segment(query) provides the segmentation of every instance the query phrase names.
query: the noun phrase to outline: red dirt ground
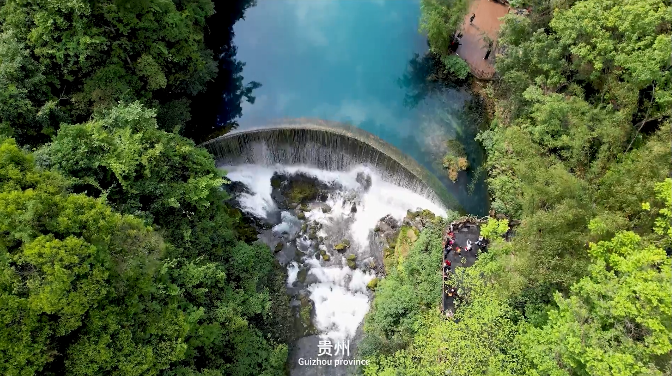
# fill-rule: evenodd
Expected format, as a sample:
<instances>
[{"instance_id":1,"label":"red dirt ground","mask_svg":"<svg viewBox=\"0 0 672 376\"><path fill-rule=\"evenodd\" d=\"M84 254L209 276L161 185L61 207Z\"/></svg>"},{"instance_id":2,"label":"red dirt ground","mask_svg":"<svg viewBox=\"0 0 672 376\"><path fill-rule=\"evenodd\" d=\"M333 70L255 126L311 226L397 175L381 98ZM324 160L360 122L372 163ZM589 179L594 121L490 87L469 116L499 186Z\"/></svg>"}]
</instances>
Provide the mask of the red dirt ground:
<instances>
[{"instance_id":1,"label":"red dirt ground","mask_svg":"<svg viewBox=\"0 0 672 376\"><path fill-rule=\"evenodd\" d=\"M481 79L491 79L495 72L494 64L497 34L501 23L499 19L508 13L508 7L490 0L474 0L471 5L468 13L465 17L464 22L461 28L463 35L460 41L461 45L457 49L456 53L468 63L474 75ZM487 49L487 44L483 40L484 34L489 36L495 42L493 50L489 56L488 60L484 60ZM473 13L476 15L472 24L470 24L469 19Z\"/></svg>"}]
</instances>

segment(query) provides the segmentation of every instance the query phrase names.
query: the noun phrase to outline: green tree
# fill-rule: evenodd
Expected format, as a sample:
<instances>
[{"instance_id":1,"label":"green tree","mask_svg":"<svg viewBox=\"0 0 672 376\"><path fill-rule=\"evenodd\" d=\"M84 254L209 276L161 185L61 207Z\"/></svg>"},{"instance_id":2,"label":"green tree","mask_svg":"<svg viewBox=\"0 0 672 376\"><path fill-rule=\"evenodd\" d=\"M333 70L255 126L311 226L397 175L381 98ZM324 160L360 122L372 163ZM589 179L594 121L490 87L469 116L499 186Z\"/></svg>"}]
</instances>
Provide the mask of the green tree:
<instances>
[{"instance_id":1,"label":"green tree","mask_svg":"<svg viewBox=\"0 0 672 376\"><path fill-rule=\"evenodd\" d=\"M450 45L456 32L463 21L468 9L469 0L421 0L421 10L420 31L426 33L432 51L442 56L449 55Z\"/></svg>"},{"instance_id":2,"label":"green tree","mask_svg":"<svg viewBox=\"0 0 672 376\"><path fill-rule=\"evenodd\" d=\"M65 180L54 174L36 170L31 156L20 151L12 139L0 143L0 321L0 371L5 375L52 374L156 374L184 356L186 346L183 340L194 318L179 310L176 304L157 288L161 283L158 275L159 259L166 247L160 236L134 217L115 213L101 201L78 194L64 194Z\"/></svg>"},{"instance_id":3,"label":"green tree","mask_svg":"<svg viewBox=\"0 0 672 376\"><path fill-rule=\"evenodd\" d=\"M626 375L649 374L663 375L669 368L672 345L672 302L669 296L669 286L672 281L671 262L662 249L644 244L636 234L629 232L618 233L613 240L592 244L590 251L594 261L590 268L590 274L571 287L571 294L567 299L557 293L555 298L558 308L550 311L548 324L541 328L528 328L520 338L523 351L534 367L533 375Z\"/></svg>"}]
</instances>

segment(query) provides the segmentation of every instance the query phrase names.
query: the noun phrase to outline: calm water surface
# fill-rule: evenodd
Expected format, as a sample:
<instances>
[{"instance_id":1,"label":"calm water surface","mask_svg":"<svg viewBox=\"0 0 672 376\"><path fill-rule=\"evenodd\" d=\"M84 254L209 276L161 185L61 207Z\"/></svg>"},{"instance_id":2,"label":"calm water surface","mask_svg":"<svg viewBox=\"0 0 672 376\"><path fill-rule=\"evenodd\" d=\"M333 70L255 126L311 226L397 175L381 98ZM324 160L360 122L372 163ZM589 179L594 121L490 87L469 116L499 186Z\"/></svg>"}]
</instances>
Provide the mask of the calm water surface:
<instances>
[{"instance_id":1,"label":"calm water surface","mask_svg":"<svg viewBox=\"0 0 672 376\"><path fill-rule=\"evenodd\" d=\"M263 125L266 121L280 118L309 117L350 123L375 134L410 155L439 177L467 211L476 214L484 214L486 201L484 184L480 183L469 189L470 175L461 174L457 183L450 183L439 162L446 151L445 141L464 133L466 128L461 116L462 109L470 96L466 90L446 89L424 93L423 77L411 85L399 83L415 54L424 54L427 49L426 38L419 33L419 0L258 0L258 4L246 12L245 19L235 25L237 58L245 63L244 76L246 81L259 81L263 86L255 91L256 104L244 103L240 128ZM480 163L480 150L472 140L464 144L470 154L471 164ZM423 99L409 102L409 95L419 93Z\"/></svg>"}]
</instances>

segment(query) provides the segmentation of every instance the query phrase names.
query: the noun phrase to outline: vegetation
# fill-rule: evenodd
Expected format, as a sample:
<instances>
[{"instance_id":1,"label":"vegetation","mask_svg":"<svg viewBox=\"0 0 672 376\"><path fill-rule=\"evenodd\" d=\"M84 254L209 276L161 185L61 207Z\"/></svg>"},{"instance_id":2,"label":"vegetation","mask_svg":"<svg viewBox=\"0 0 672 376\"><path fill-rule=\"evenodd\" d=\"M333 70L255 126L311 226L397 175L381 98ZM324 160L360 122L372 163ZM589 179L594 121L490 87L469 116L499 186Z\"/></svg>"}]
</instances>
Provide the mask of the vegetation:
<instances>
[{"instance_id":1,"label":"vegetation","mask_svg":"<svg viewBox=\"0 0 672 376\"><path fill-rule=\"evenodd\" d=\"M287 356L289 302L284 292L286 275L274 262L271 250L259 243L246 243L256 238L237 212L224 204L228 198L220 186L227 183L210 155L183 134L197 141L217 128L234 127L242 100L249 99L255 84L244 86L240 74L243 65L235 60L232 26L252 1L240 0L215 5L210 1L80 1L10 0L0 2L0 289L0 373L4 375L281 375ZM210 98L224 98L224 103L211 105L209 121L190 111L191 100L210 93Z\"/></svg>"},{"instance_id":2,"label":"vegetation","mask_svg":"<svg viewBox=\"0 0 672 376\"><path fill-rule=\"evenodd\" d=\"M456 32L461 25L468 10L469 0L421 0L421 11L420 30L427 34L431 51L441 56L446 56L450 54L450 46Z\"/></svg>"},{"instance_id":3,"label":"vegetation","mask_svg":"<svg viewBox=\"0 0 672 376\"><path fill-rule=\"evenodd\" d=\"M468 160L463 145L457 140L450 140L447 142L448 150L443 159L443 167L446 168L449 177L451 181L456 182L458 177L458 173L467 169L469 166Z\"/></svg>"},{"instance_id":4,"label":"vegetation","mask_svg":"<svg viewBox=\"0 0 672 376\"><path fill-rule=\"evenodd\" d=\"M668 0L599 1L595 0L569 1L529 0L530 17L506 15L499 40L504 52L497 60L498 77L485 91L495 105L490 126L477 137L486 148L488 177L493 209L513 221L491 219L481 232L492 242L471 268L458 268L449 282L458 286L459 299L454 319L448 321L434 311L442 280L438 268L441 250L441 230L425 229L405 258L399 258L387 277L378 283L373 307L366 319L362 351L372 363L364 369L364 375L640 375L664 375L672 373L672 300L668 292L672 277L670 210L672 203L672 181L669 177L672 103L671 89L672 11ZM416 253L433 262L415 274ZM510 223L519 223L504 240ZM424 302L425 293L433 297Z\"/></svg>"}]
</instances>

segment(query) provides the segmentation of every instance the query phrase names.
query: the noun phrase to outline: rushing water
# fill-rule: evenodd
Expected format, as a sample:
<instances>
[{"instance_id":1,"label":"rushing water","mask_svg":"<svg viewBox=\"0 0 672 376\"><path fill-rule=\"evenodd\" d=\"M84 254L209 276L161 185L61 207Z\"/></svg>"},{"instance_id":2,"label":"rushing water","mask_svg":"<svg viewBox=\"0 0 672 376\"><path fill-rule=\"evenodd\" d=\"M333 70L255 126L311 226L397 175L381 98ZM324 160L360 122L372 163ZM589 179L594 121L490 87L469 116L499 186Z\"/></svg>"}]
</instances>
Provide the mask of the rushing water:
<instances>
[{"instance_id":1,"label":"rushing water","mask_svg":"<svg viewBox=\"0 0 672 376\"><path fill-rule=\"evenodd\" d=\"M310 118L349 123L373 134L395 146L435 174L468 213L481 214L485 213L487 200L482 182L472 183L473 170L459 175L457 183L450 182L440 163L450 139L457 139L465 146L471 166L480 165L482 153L473 139L475 124L465 123L464 107L472 99L468 90L430 84L416 54L423 55L427 50L426 40L419 32L419 0L258 0L258 4L247 11L244 20L235 25L237 58L246 63L243 73L246 81L259 81L263 86L254 92L256 103L244 103L240 130L262 127L279 119ZM288 270L288 290L297 305L308 297L312 303L312 322L319 335L305 336L293 345L289 367L292 375L341 375L351 373L351 369L331 366L319 367L301 366L298 358L317 358L319 340L350 340L353 352L361 335L363 318L369 309L372 294L365 286L375 276L376 270L365 267L367 263L382 254L374 229L378 220L388 214L400 220L409 209L426 208L443 215L444 209L416 192L390 184L374 166L349 166L349 171L335 172L302 166L234 165L227 168L230 179L245 184L249 189L237 198L243 210L259 217L275 218L274 227L260 236L271 248L280 241L285 245L275 258ZM330 213L323 212L319 203L312 203L304 220L299 220L297 210L278 210L271 196L271 177L274 172L292 173L298 171L317 177L323 182L338 184L340 189L329 194ZM334 250L334 245L345 238L353 244L346 253L357 256L357 270L350 270L344 255ZM324 243L310 241L301 228L310 223L319 223ZM364 189L357 180L357 173L364 173L371 177L371 186ZM329 254L329 258L320 257L320 252ZM353 203L358 207L356 213L351 210Z\"/></svg>"},{"instance_id":2,"label":"rushing water","mask_svg":"<svg viewBox=\"0 0 672 376\"><path fill-rule=\"evenodd\" d=\"M350 123L378 136L408 154L435 174L469 213L484 214L486 205L484 184L476 184L473 193L469 194L470 175L461 173L457 183L450 182L440 164L446 149L446 139L463 137L472 165L480 163L480 150L470 138L470 124L464 124L462 110L471 95L465 90L447 89L427 91L423 76L400 82L415 54L424 54L427 49L427 41L419 32L419 0L258 0L258 4L247 11L244 20L235 25L237 57L246 64L243 73L246 79L260 82L263 86L255 91L256 103L244 103L241 129L263 125L270 119L307 117Z\"/></svg>"}]
</instances>

